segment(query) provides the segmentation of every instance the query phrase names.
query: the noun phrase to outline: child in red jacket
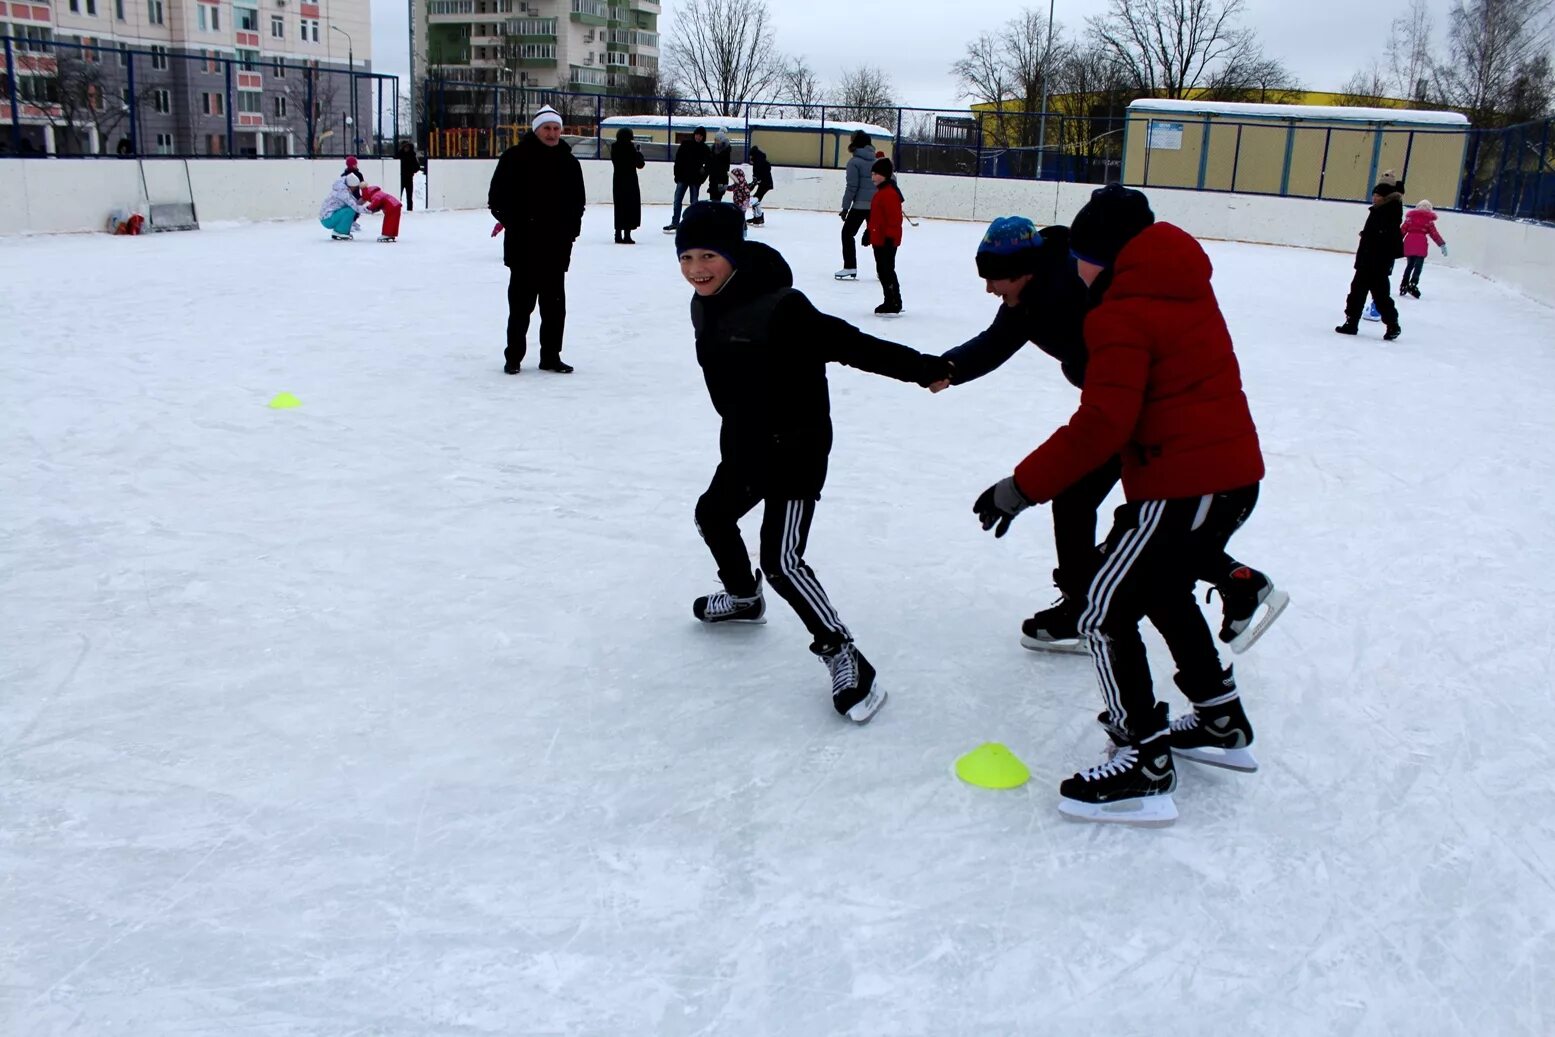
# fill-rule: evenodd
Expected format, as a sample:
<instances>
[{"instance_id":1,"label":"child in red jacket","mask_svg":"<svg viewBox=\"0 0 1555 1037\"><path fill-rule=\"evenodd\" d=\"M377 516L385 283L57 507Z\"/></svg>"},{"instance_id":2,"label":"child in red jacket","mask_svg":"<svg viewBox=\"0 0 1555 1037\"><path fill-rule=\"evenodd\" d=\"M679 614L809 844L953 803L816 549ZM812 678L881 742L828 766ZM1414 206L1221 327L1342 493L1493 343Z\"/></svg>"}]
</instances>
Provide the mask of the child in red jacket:
<instances>
[{"instance_id":1,"label":"child in red jacket","mask_svg":"<svg viewBox=\"0 0 1555 1037\"><path fill-rule=\"evenodd\" d=\"M377 241L391 243L397 240L402 204L398 198L377 186L364 183L360 189L359 197L370 212L383 212L383 221L381 231Z\"/></svg>"},{"instance_id":2,"label":"child in red jacket","mask_svg":"<svg viewBox=\"0 0 1555 1037\"><path fill-rule=\"evenodd\" d=\"M1114 184L1096 191L1071 224L1070 245L1079 273L1099 299L1084 321L1088 361L1079 409L1072 418L973 505L984 527L1002 535L1015 515L1033 502L1046 502L1120 452L1126 504L1118 508L1078 626L1094 658L1106 708L1099 718L1111 741L1107 761L1061 783L1061 813L1086 820L1163 824L1175 819L1173 754L1242 770L1257 768L1247 747L1254 739L1229 668L1222 669L1213 637L1193 596L1195 561L1224 546L1253 510L1265 468L1228 331L1211 286L1210 261L1194 238L1172 224L1156 223L1144 194ZM1172 723L1165 703L1156 702L1139 624L1147 616L1166 640L1177 668L1175 681L1194 709Z\"/></svg>"},{"instance_id":3,"label":"child in red jacket","mask_svg":"<svg viewBox=\"0 0 1555 1037\"><path fill-rule=\"evenodd\" d=\"M902 242L903 196L895 179L893 166L890 159L881 155L871 167L871 178L876 188L871 204L867 225L868 242L873 249L878 277L884 292L884 302L874 310L877 315L891 317L899 315L903 309L899 283L895 269L896 253Z\"/></svg>"}]
</instances>

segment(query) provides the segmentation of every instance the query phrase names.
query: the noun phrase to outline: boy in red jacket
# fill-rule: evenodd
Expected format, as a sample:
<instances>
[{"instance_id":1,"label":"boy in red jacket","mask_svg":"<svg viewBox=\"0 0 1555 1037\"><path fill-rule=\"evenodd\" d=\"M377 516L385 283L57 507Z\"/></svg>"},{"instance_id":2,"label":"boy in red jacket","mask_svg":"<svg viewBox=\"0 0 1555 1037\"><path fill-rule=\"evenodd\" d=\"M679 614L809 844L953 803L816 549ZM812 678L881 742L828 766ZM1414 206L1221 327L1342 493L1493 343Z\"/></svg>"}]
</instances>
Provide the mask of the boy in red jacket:
<instances>
[{"instance_id":1,"label":"boy in red jacket","mask_svg":"<svg viewBox=\"0 0 1555 1037\"><path fill-rule=\"evenodd\" d=\"M1163 824L1175 819L1173 754L1245 771L1257 768L1247 747L1254 739L1229 668L1222 669L1213 637L1193 596L1194 560L1221 549L1252 512L1265 469L1228 331L1210 284L1211 264L1196 240L1173 224L1156 224L1144 194L1114 184L1098 190L1072 222L1070 244L1081 277L1100 300L1086 317L1084 331L1089 357L1079 408L1071 419L1017 466L1015 473L986 490L973 505L984 527L1002 535L1015 515L1034 502L1046 502L1119 452L1126 503L1118 509L1078 627L1090 646L1106 707L1099 719L1111 740L1108 760L1061 783L1061 813L1086 820ZM1178 669L1174 680L1193 706L1191 714L1170 723L1167 705L1156 701L1138 623L1148 617L1166 640Z\"/></svg>"},{"instance_id":2,"label":"boy in red jacket","mask_svg":"<svg viewBox=\"0 0 1555 1037\"><path fill-rule=\"evenodd\" d=\"M903 310L899 283L895 268L896 253L902 242L903 196L894 177L894 169L890 159L881 155L871 167L871 178L876 188L870 207L866 230L874 254L878 278L884 292L884 302L874 310L877 315L895 317Z\"/></svg>"}]
</instances>

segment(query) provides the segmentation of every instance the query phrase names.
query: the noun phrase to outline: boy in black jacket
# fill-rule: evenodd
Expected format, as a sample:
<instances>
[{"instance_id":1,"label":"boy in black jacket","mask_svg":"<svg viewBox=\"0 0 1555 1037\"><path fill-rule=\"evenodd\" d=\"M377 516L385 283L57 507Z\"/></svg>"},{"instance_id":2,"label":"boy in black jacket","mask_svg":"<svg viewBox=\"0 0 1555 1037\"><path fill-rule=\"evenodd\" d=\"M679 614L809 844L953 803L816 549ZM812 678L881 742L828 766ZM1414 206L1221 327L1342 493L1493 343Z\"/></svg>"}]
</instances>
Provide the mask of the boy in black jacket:
<instances>
[{"instance_id":1,"label":"boy in black jacket","mask_svg":"<svg viewBox=\"0 0 1555 1037\"><path fill-rule=\"evenodd\" d=\"M832 438L826 364L832 361L926 386L949 376L949 362L867 335L838 318L822 314L794 287L786 261L771 247L743 240L744 216L732 206L704 201L689 207L677 231L676 244L682 273L696 292L690 305L698 358L712 402L720 417L720 463L694 511L698 529L717 562L722 589L694 601L693 614L704 623L763 622L762 574L798 615L814 639L810 648L829 668L834 709L859 724L869 720L887 697L876 684L874 667L863 657L802 554L825 477ZM753 573L737 521L763 501L759 571Z\"/></svg>"},{"instance_id":2,"label":"boy in black jacket","mask_svg":"<svg viewBox=\"0 0 1555 1037\"><path fill-rule=\"evenodd\" d=\"M749 155L754 183L753 203L752 207L753 217L749 224L757 227L764 226L764 212L761 204L766 194L775 187L771 162L759 146L752 143L749 147Z\"/></svg>"},{"instance_id":3,"label":"boy in black jacket","mask_svg":"<svg viewBox=\"0 0 1555 1037\"><path fill-rule=\"evenodd\" d=\"M1403 216L1402 194L1397 184L1382 179L1374 187L1372 202L1360 236L1354 263L1355 272L1345 306L1345 322L1334 329L1341 334L1355 336L1368 293L1373 299L1386 327L1384 339L1390 341L1397 339L1401 333L1396 306L1390 294L1391 271L1394 261L1404 256L1401 227Z\"/></svg>"},{"instance_id":4,"label":"boy in black jacket","mask_svg":"<svg viewBox=\"0 0 1555 1037\"><path fill-rule=\"evenodd\" d=\"M688 191L692 205L697 202L701 185L707 178L707 163L711 153L706 143L706 129L699 126L694 129L691 139L683 142L677 149L673 165L673 176L676 185L674 195L672 222L663 228L666 233L674 233L680 222L683 202Z\"/></svg>"}]
</instances>

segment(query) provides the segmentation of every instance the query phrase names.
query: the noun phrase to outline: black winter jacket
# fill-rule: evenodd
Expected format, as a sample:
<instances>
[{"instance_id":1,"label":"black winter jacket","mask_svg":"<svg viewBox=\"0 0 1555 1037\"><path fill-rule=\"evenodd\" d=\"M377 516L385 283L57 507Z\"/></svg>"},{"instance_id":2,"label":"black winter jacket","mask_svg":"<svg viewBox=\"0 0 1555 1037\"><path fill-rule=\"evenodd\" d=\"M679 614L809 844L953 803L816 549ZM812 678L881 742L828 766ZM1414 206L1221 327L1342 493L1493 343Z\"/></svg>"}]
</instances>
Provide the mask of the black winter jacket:
<instances>
[{"instance_id":1,"label":"black winter jacket","mask_svg":"<svg viewBox=\"0 0 1555 1037\"><path fill-rule=\"evenodd\" d=\"M1354 269L1371 268L1384 268L1403 256L1403 243L1401 227L1403 216L1402 194L1395 192L1386 196L1382 202L1370 206L1366 221L1360 234L1354 265Z\"/></svg>"},{"instance_id":2,"label":"black winter jacket","mask_svg":"<svg viewBox=\"0 0 1555 1037\"><path fill-rule=\"evenodd\" d=\"M699 141L693 137L682 143L677 150L673 168L674 179L677 184L700 185L707 179L706 166L711 152L705 142Z\"/></svg>"},{"instance_id":3,"label":"black winter jacket","mask_svg":"<svg viewBox=\"0 0 1555 1037\"><path fill-rule=\"evenodd\" d=\"M705 168L709 185L728 185L730 178L730 168L732 157L732 148L725 142L721 146L716 144L709 150Z\"/></svg>"},{"instance_id":4,"label":"black winter jacket","mask_svg":"<svg viewBox=\"0 0 1555 1037\"><path fill-rule=\"evenodd\" d=\"M753 176L753 187L765 186L769 191L774 188L774 184L771 163L767 156L758 146L752 145L749 149L749 159L752 166Z\"/></svg>"},{"instance_id":5,"label":"black winter jacket","mask_svg":"<svg viewBox=\"0 0 1555 1037\"><path fill-rule=\"evenodd\" d=\"M692 298L691 309L698 358L712 403L721 418L720 447L722 463L733 476L765 497L817 499L824 484L832 438L826 365L832 361L926 387L945 373L943 360L866 334L841 319L818 312L802 292L792 288L792 273L780 254L762 243L745 243L736 273L717 296Z\"/></svg>"},{"instance_id":6,"label":"black winter jacket","mask_svg":"<svg viewBox=\"0 0 1555 1037\"><path fill-rule=\"evenodd\" d=\"M487 206L495 219L504 225L504 262L510 267L549 262L552 257L569 255L572 242L579 236L585 207L585 196L581 167L565 140L549 147L531 132L503 153L490 183Z\"/></svg>"},{"instance_id":7,"label":"black winter jacket","mask_svg":"<svg viewBox=\"0 0 1555 1037\"><path fill-rule=\"evenodd\" d=\"M1001 304L992 324L979 335L944 354L954 365L954 384L965 384L997 369L1029 341L1060 362L1065 376L1075 387L1082 387L1088 355L1083 335L1084 319L1090 307L1087 290L1070 253L1068 227L1048 226L1040 232L1043 239L1042 262L1013 308Z\"/></svg>"}]
</instances>

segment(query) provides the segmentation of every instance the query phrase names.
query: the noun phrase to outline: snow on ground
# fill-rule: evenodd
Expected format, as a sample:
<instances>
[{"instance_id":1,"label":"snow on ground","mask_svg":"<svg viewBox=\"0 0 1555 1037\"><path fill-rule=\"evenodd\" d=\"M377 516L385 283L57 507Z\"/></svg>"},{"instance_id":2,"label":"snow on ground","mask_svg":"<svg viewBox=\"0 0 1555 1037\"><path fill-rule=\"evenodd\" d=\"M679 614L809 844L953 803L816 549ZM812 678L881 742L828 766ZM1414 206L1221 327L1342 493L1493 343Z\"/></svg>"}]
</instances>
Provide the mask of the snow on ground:
<instances>
[{"instance_id":1,"label":"snow on ground","mask_svg":"<svg viewBox=\"0 0 1555 1037\"><path fill-rule=\"evenodd\" d=\"M83 235L0 240L0 365L7 403L0 434L0 1028L8 1033L521 1034L1538 1034L1555 1030L1555 834L1548 823L1554 659L1549 587L1555 572L1555 313L1475 276L1429 262L1397 343L1336 337L1349 256L1235 244L1209 244L1270 467L1258 510L1231 548L1292 591L1293 608L1236 666L1265 767L1251 776L1180 763L1179 823L1165 831L1066 823L1055 810L1057 781L1098 758L1098 695L1088 660L1022 651L1017 622L1052 599L1049 514L1035 508L1001 542L978 530L970 502L1067 416L1077 397L1050 360L1030 349L986 381L938 395L843 368L831 376L838 439L809 557L892 694L865 729L838 720L803 630L775 597L768 626L708 631L691 621L690 601L714 582L691 512L715 461L715 424L692 352L687 299L656 207L636 248L612 246L609 207L593 207L570 274L569 376L500 374L505 275L486 213L409 213L400 245L332 244L312 221L130 239ZM836 217L773 210L767 232L820 307L927 350L960 343L994 315L971 261L980 226L929 222L909 231L901 261L907 317L876 321L877 284L839 284ZM1033 769L1031 784L1002 794L959 784L951 762L986 739L1007 742ZM282 390L302 399L294 412L265 407Z\"/></svg>"}]
</instances>

